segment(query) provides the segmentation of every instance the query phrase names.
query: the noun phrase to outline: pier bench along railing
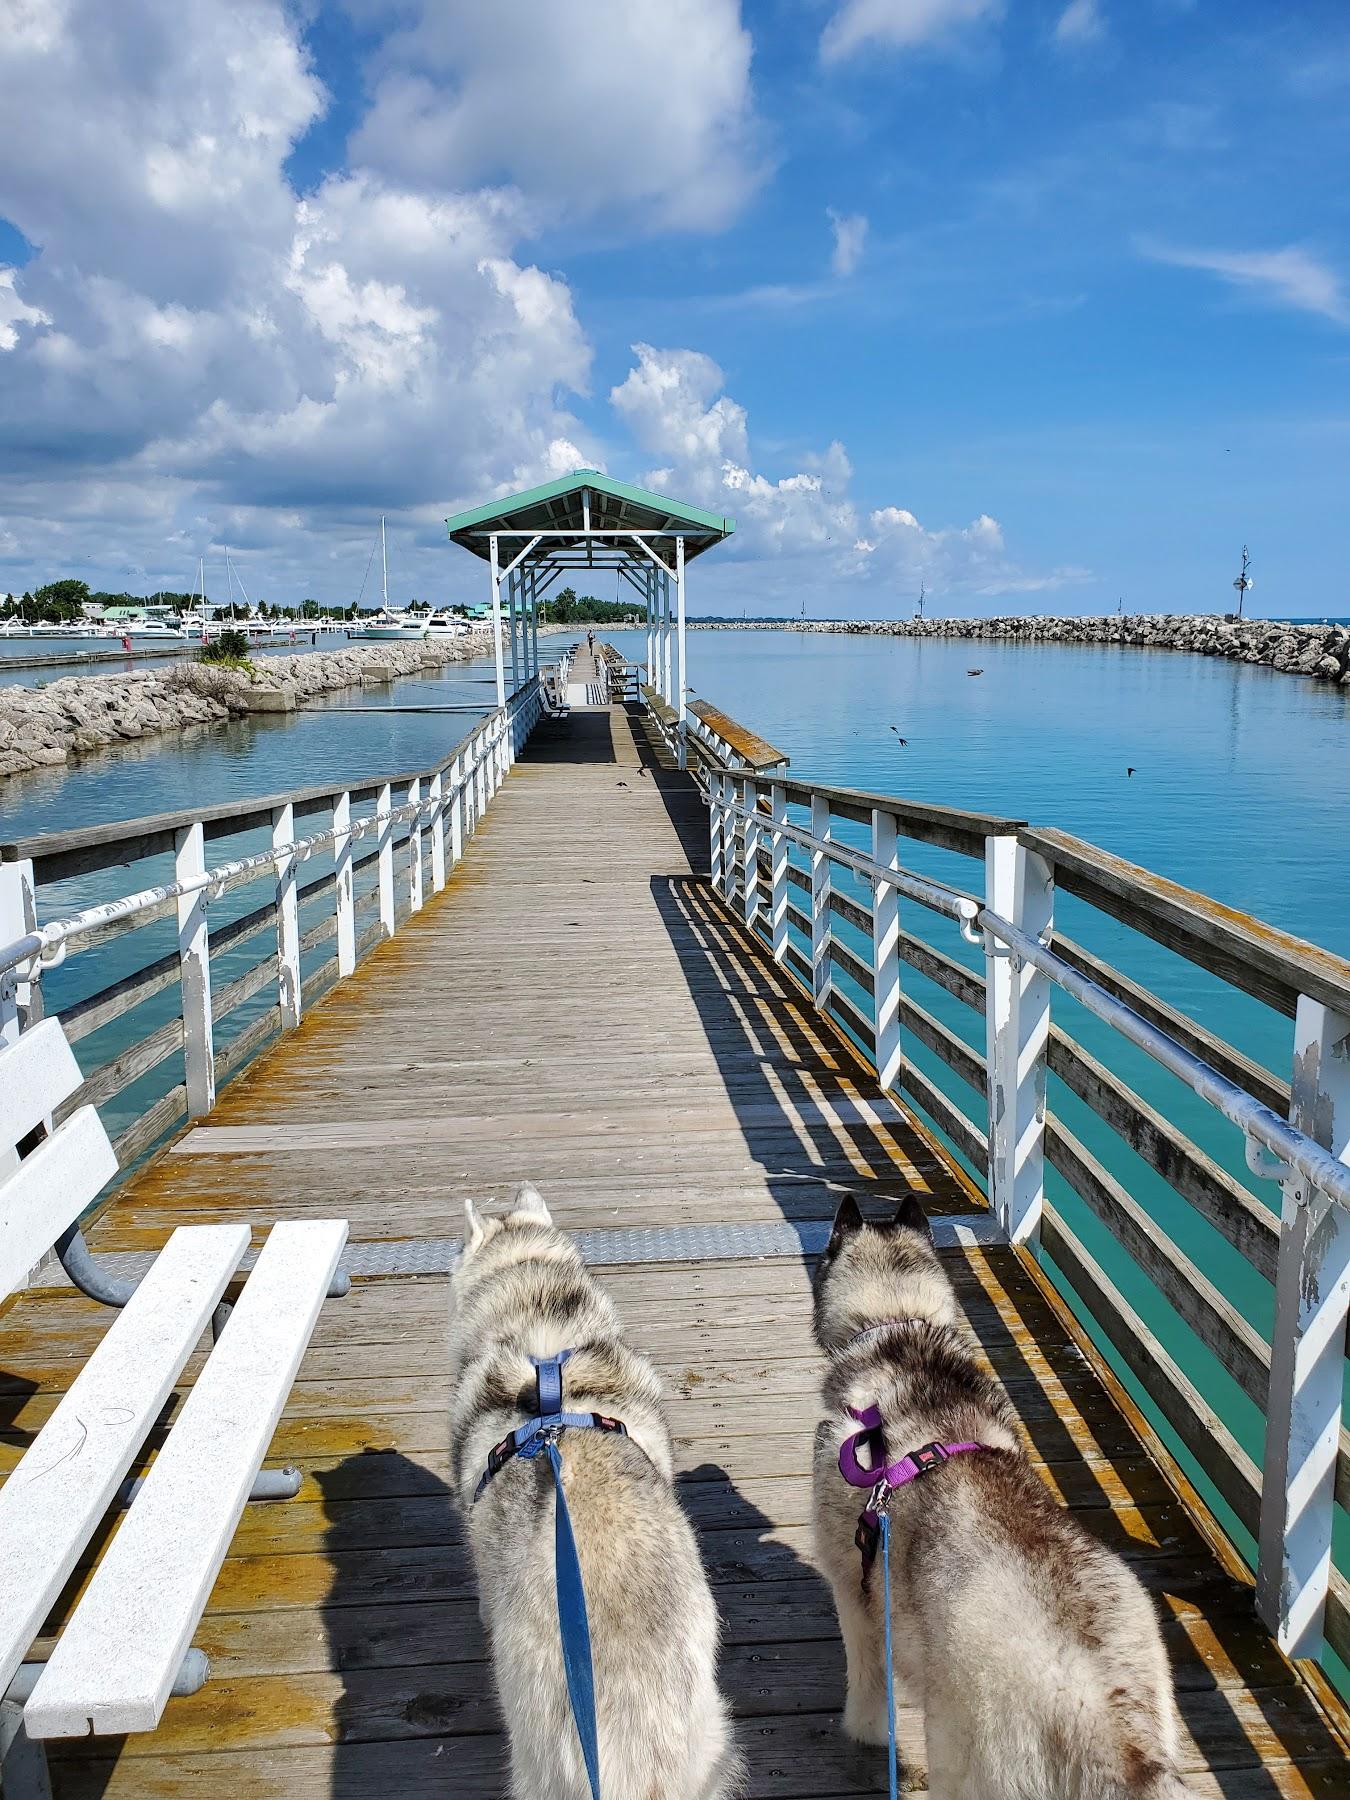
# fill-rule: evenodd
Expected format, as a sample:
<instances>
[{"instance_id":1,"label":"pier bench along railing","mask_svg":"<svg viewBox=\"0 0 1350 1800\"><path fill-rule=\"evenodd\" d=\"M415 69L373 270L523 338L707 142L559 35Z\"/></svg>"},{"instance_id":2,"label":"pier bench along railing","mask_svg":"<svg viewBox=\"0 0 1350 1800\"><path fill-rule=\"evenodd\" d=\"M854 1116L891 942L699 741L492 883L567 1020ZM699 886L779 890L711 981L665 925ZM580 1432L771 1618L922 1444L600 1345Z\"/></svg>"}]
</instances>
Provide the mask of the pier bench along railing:
<instances>
[{"instance_id":1,"label":"pier bench along railing","mask_svg":"<svg viewBox=\"0 0 1350 1800\"><path fill-rule=\"evenodd\" d=\"M113 1147L122 1172L187 1119L209 1112L217 1089L277 1034L298 1025L307 1006L354 970L361 957L422 907L426 891L438 892L548 702L541 678L534 677L430 767L338 787L325 786L29 839L0 847L0 1046L46 1014L59 1013L67 1041L80 1046L85 1078L55 1119L93 1103L119 1126ZM169 875L130 892L121 867L170 859ZM116 869L116 897L76 906L93 885L105 893ZM210 847L227 841L235 853L213 862ZM260 903L247 905L259 882L271 889ZM164 953L146 955L158 925Z\"/></svg>"},{"instance_id":2,"label":"pier bench along railing","mask_svg":"<svg viewBox=\"0 0 1350 1800\"><path fill-rule=\"evenodd\" d=\"M1347 1302L1350 1297L1350 964L1057 830L756 769L743 749L753 736L716 714L722 729L688 732L689 763L709 805L712 889L875 1068L883 1085L928 1117L977 1177L1008 1240L1041 1263L1146 1409L1162 1440L1207 1494L1255 1578L1257 1610L1290 1656L1350 1658L1349 1437L1342 1424ZM1293 1023L1292 1076L1287 1082L1119 968L1064 935L1055 913L1060 909L1117 934L1123 925ZM1072 997L1081 1035L1133 1059L1128 1081L1065 1029L1051 996ZM1205 1110L1194 1130L1221 1137L1223 1120L1240 1132L1252 1186L1236 1172L1236 1141L1206 1151L1177 1120ZM974 876L961 886L904 867L901 848L911 860L963 860ZM673 753L679 731L672 710L648 693L647 706ZM1160 1086L1173 1098L1156 1106L1137 1089ZM1217 1387L1236 1397L1230 1409L1207 1397ZM1269 1180L1272 1204L1252 1189Z\"/></svg>"}]
</instances>

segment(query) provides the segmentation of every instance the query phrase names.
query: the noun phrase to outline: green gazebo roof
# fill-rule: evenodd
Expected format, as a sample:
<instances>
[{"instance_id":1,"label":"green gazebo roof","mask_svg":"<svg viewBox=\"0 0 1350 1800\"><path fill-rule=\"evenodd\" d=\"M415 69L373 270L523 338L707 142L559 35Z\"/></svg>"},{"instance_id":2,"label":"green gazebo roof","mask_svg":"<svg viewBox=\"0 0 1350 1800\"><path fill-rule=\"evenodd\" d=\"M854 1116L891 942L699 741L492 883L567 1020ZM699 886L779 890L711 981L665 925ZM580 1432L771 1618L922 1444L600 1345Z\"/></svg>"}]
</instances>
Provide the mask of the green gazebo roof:
<instances>
[{"instance_id":1,"label":"green gazebo roof","mask_svg":"<svg viewBox=\"0 0 1350 1800\"><path fill-rule=\"evenodd\" d=\"M489 538L496 532L547 532L554 535L538 547L537 557L544 560L570 538L579 547L598 544L593 533L642 532L663 561L673 561L675 536L683 537L686 560L722 541L734 531L734 520L627 484L593 470L579 470L557 480L455 515L446 521L451 540L485 559L490 555ZM523 543L514 539L513 547L523 548Z\"/></svg>"}]
</instances>

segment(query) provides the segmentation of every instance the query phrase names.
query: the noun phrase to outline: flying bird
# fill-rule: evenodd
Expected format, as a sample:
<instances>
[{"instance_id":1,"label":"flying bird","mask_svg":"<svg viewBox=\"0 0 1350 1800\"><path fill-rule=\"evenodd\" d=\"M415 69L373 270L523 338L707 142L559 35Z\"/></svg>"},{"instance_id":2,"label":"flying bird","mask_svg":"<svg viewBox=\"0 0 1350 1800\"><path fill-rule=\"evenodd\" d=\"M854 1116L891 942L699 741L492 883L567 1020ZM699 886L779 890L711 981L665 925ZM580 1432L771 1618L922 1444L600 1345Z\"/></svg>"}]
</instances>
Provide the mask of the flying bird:
<instances>
[{"instance_id":1,"label":"flying bird","mask_svg":"<svg viewBox=\"0 0 1350 1800\"><path fill-rule=\"evenodd\" d=\"M1132 777L1136 770L1135 766L1127 766L1127 778Z\"/></svg>"},{"instance_id":2,"label":"flying bird","mask_svg":"<svg viewBox=\"0 0 1350 1800\"><path fill-rule=\"evenodd\" d=\"M982 668L970 668L966 671L968 676L974 677L980 675L984 672Z\"/></svg>"},{"instance_id":3,"label":"flying bird","mask_svg":"<svg viewBox=\"0 0 1350 1800\"><path fill-rule=\"evenodd\" d=\"M908 743L908 739L900 734L896 725L892 724L889 728L896 734L899 747L905 747Z\"/></svg>"}]
</instances>

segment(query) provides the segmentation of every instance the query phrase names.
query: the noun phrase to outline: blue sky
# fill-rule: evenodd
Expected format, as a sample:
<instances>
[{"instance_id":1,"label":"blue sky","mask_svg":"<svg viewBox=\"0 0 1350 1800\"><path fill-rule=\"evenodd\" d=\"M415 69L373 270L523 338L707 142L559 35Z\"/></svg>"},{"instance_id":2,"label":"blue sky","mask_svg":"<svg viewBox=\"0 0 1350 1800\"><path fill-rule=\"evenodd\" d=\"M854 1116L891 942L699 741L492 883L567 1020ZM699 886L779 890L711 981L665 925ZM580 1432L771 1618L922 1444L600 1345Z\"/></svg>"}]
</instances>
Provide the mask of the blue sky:
<instances>
[{"instance_id":1,"label":"blue sky","mask_svg":"<svg viewBox=\"0 0 1350 1800\"><path fill-rule=\"evenodd\" d=\"M504 0L489 7L381 0L287 7L273 0L0 1L0 590L74 571L108 587L187 586L201 556L216 589L227 542L255 595L352 599L380 511L388 511L395 593L457 599L480 574L441 541L445 512L588 463L734 514L740 529L690 593L705 610L904 615L924 584L930 612L1206 610L1227 605L1244 540L1252 546L1256 611L1349 614L1350 16L1343 5L1140 0Z\"/></svg>"}]
</instances>

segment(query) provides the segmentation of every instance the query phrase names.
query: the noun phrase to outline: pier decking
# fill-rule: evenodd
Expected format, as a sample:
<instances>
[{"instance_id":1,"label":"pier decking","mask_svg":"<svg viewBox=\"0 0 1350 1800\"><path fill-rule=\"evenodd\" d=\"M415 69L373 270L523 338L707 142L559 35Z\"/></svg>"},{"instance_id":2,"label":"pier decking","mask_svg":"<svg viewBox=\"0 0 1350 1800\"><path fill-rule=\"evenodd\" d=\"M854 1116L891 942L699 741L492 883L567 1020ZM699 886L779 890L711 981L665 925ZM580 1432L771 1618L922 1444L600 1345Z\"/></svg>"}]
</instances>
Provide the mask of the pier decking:
<instances>
[{"instance_id":1,"label":"pier decking","mask_svg":"<svg viewBox=\"0 0 1350 1800\"><path fill-rule=\"evenodd\" d=\"M707 815L691 779L671 768L639 709L615 705L540 724L442 891L221 1096L213 1112L126 1186L91 1238L106 1253L156 1249L177 1223L347 1216L357 1262L352 1295L325 1308L268 1461L299 1463L306 1481L298 1501L249 1507L198 1634L214 1678L145 1738L52 1746L57 1800L107 1796L495 1796L504 1793L504 1757L467 1556L446 1486L445 1275L397 1273L401 1251L460 1234L465 1197L489 1203L529 1176L569 1232L645 1232L646 1258L601 1267L633 1337L665 1372L683 1487L726 1624L725 1672L757 1796L858 1796L884 1793L884 1761L841 1738L843 1667L828 1590L810 1568L809 1461L819 1369L809 1332L809 1267L800 1254L740 1255L730 1227L827 1221L845 1188L875 1199L916 1184L936 1215L976 1215L979 1197L707 888ZM1223 1563L1135 1432L1129 1407L1090 1367L1066 1318L1011 1249L970 1244L944 1252L971 1325L1011 1397L1037 1465L1062 1501L1133 1566L1159 1602L1174 1662L1194 1791L1253 1799L1346 1793L1345 1743L1252 1616L1250 1587ZM66 1290L22 1294L0 1319L5 1468L105 1329L107 1314ZM923 1792L922 1730L912 1714L901 1721L910 1790ZM582 652L571 680L591 680Z\"/></svg>"}]
</instances>

